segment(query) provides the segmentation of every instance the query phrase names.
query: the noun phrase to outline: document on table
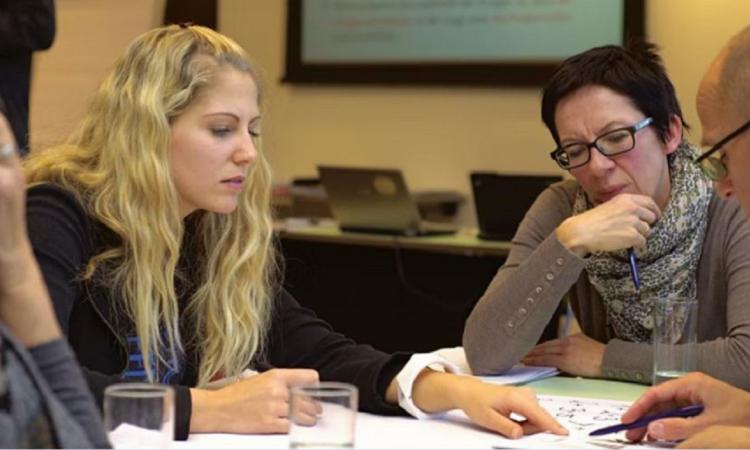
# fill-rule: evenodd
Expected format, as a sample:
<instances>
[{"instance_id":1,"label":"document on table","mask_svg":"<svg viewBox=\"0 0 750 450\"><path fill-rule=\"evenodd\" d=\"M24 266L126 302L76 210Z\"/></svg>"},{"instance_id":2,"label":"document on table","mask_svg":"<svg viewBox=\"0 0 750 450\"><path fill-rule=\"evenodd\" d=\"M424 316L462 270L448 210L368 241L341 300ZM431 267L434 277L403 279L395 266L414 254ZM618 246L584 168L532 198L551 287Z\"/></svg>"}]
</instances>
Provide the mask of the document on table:
<instances>
[{"instance_id":1,"label":"document on table","mask_svg":"<svg viewBox=\"0 0 750 450\"><path fill-rule=\"evenodd\" d=\"M642 443L634 444L626 441L624 432L598 437L590 437L589 433L594 430L603 427L620 423L620 418L630 405L630 402L599 399L566 397L567 396L538 395L539 403L569 431L569 436L559 436L548 433L541 433L524 437L517 440L507 439L500 437L493 448L500 449L547 449L551 448L570 449L606 449L613 450L643 448L663 448L672 446L661 443Z\"/></svg>"},{"instance_id":2,"label":"document on table","mask_svg":"<svg viewBox=\"0 0 750 450\"><path fill-rule=\"evenodd\" d=\"M500 375L486 376L476 377L486 382L498 384L521 384L544 378L551 377L557 375L559 372L555 367L527 366L522 364L517 364L508 371Z\"/></svg>"},{"instance_id":3,"label":"document on table","mask_svg":"<svg viewBox=\"0 0 750 450\"><path fill-rule=\"evenodd\" d=\"M539 403L569 431L569 436L560 436L549 433L538 433L513 440L504 438L496 433L477 426L460 410L451 410L440 418L421 420L397 417L384 417L360 413L357 420L357 449L409 448L428 448L441 449L456 448L479 449L572 449L627 450L643 448L664 448L653 443L641 444L631 444L624 439L624 432L596 438L589 437L587 433L601 427L620 423L621 414L629 407L631 402L547 395L538 395Z\"/></svg>"},{"instance_id":4,"label":"document on table","mask_svg":"<svg viewBox=\"0 0 750 450\"><path fill-rule=\"evenodd\" d=\"M553 367L528 366L521 364L517 364L505 373L494 375L477 377L484 381L497 384L520 384L557 375L559 371ZM456 365L460 369L463 374L471 374L471 370L467 362L463 347L454 347L452 348L444 348L437 351L439 355Z\"/></svg>"}]
</instances>

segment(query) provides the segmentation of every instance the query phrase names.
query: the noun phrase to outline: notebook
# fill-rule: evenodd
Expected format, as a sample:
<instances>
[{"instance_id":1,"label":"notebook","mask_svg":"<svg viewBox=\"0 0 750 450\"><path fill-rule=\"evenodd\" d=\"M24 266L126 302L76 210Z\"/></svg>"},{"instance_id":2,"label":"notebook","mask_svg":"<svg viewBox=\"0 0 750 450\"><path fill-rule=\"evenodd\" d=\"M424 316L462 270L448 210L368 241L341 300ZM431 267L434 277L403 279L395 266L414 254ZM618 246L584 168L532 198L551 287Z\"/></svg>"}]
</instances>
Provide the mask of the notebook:
<instances>
[{"instance_id":1,"label":"notebook","mask_svg":"<svg viewBox=\"0 0 750 450\"><path fill-rule=\"evenodd\" d=\"M470 177L479 230L478 238L488 240L511 241L522 219L539 194L550 185L563 179L559 176L543 176L507 175L490 172L471 172Z\"/></svg>"},{"instance_id":2,"label":"notebook","mask_svg":"<svg viewBox=\"0 0 750 450\"><path fill-rule=\"evenodd\" d=\"M354 168L346 167L318 166L321 181L326 191L331 210L342 231L377 233L410 236L449 234L455 233L456 228L442 224L426 223L420 219L418 207L409 192L401 171L396 169Z\"/></svg>"}]
</instances>

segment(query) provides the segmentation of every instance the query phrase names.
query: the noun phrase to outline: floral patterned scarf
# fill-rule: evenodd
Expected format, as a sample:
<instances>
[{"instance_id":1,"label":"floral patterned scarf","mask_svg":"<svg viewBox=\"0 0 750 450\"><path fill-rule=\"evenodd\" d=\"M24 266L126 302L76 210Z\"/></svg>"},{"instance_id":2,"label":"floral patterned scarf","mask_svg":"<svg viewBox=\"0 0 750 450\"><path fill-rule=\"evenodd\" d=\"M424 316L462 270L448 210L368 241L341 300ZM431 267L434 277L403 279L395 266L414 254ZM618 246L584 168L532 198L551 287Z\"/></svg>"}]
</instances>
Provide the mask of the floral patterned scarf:
<instances>
[{"instance_id":1,"label":"floral patterned scarf","mask_svg":"<svg viewBox=\"0 0 750 450\"><path fill-rule=\"evenodd\" d=\"M636 294L629 268L626 249L612 252L595 252L586 259L585 266L589 280L602 298L609 323L618 338L634 342L650 342L653 325L652 309L659 298L673 297L696 298L696 273L708 220L707 211L712 193L712 184L692 161L697 157L697 150L684 140L668 158L671 183L671 196L660 220L654 224L645 249L636 250L641 284L640 295ZM594 207L580 187L574 205L573 214L579 214Z\"/></svg>"}]
</instances>

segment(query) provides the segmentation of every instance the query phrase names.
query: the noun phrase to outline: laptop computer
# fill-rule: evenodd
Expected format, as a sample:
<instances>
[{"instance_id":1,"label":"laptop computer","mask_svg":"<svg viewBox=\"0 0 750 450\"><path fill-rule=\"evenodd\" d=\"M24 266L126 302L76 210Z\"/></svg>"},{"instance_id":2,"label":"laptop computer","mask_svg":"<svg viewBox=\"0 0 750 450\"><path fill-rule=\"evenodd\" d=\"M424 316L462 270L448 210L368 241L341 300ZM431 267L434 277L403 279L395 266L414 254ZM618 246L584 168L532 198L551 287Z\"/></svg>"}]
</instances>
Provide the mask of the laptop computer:
<instances>
[{"instance_id":1,"label":"laptop computer","mask_svg":"<svg viewBox=\"0 0 750 450\"><path fill-rule=\"evenodd\" d=\"M325 189L334 218L338 221L340 229L346 231L388 234L408 236L417 236L451 234L456 232L456 228L442 224L428 223L421 220L416 203L409 192L401 171L396 169L354 168L348 167L318 166L321 181Z\"/></svg>"},{"instance_id":2,"label":"laptop computer","mask_svg":"<svg viewBox=\"0 0 750 450\"><path fill-rule=\"evenodd\" d=\"M508 175L491 172L472 172L470 176L472 189L479 229L478 238L487 240L511 241L520 223L528 210L541 192L550 185L562 180L562 176L542 176Z\"/></svg>"}]
</instances>

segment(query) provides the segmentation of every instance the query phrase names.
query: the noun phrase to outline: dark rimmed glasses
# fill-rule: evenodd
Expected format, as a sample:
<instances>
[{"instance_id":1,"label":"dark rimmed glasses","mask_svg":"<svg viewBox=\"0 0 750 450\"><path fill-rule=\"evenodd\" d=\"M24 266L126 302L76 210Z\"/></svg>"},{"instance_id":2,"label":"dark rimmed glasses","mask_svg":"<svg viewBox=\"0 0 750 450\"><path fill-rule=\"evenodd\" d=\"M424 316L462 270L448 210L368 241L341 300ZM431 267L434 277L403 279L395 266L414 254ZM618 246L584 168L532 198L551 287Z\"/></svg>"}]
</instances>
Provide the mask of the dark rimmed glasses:
<instances>
[{"instance_id":1,"label":"dark rimmed glasses","mask_svg":"<svg viewBox=\"0 0 750 450\"><path fill-rule=\"evenodd\" d=\"M750 128L750 119L742 125L705 151L694 161L699 165L704 174L713 181L720 181L726 178L728 171L724 159L724 153L718 153L726 144Z\"/></svg>"},{"instance_id":2,"label":"dark rimmed glasses","mask_svg":"<svg viewBox=\"0 0 750 450\"><path fill-rule=\"evenodd\" d=\"M591 148L594 147L603 155L609 157L624 153L632 150L635 146L635 133L653 123L652 117L648 117L632 126L615 129L602 134L593 141L589 143L578 142L565 145L556 149L550 153L551 158L562 168L567 170L579 167L588 163L591 158Z\"/></svg>"}]
</instances>

